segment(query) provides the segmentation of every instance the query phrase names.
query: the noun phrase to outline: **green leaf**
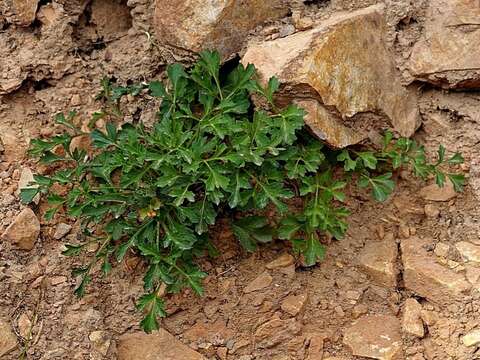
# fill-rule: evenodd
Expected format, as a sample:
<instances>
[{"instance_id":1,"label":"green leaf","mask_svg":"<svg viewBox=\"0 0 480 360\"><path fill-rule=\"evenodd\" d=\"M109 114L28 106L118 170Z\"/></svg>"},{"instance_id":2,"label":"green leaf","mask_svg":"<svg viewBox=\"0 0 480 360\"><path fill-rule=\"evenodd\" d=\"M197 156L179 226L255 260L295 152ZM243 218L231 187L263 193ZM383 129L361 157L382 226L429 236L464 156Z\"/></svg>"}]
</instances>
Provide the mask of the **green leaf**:
<instances>
[{"instance_id":1,"label":"green leaf","mask_svg":"<svg viewBox=\"0 0 480 360\"><path fill-rule=\"evenodd\" d=\"M80 254L85 246L84 244L80 245L75 245L65 244L66 249L63 252L62 250L62 255L67 256L76 256Z\"/></svg>"},{"instance_id":2,"label":"green leaf","mask_svg":"<svg viewBox=\"0 0 480 360\"><path fill-rule=\"evenodd\" d=\"M164 317L167 315L164 308L164 303L162 299L154 292L153 293L145 294L138 300L137 307L140 310L146 312L146 314L140 324L143 330L147 333L151 333L151 332L159 329L158 317Z\"/></svg>"},{"instance_id":3,"label":"green leaf","mask_svg":"<svg viewBox=\"0 0 480 360\"><path fill-rule=\"evenodd\" d=\"M365 167L370 169L375 170L377 166L377 162L378 162L373 152L359 152L358 155L359 157L362 161Z\"/></svg>"},{"instance_id":4,"label":"green leaf","mask_svg":"<svg viewBox=\"0 0 480 360\"><path fill-rule=\"evenodd\" d=\"M313 266L319 261L323 260L325 256L326 251L325 246L321 244L317 238L311 235L306 241L306 246L303 252L305 262L306 266Z\"/></svg>"},{"instance_id":5,"label":"green leaf","mask_svg":"<svg viewBox=\"0 0 480 360\"><path fill-rule=\"evenodd\" d=\"M257 242L264 243L271 242L273 238L273 229L269 226L266 218L258 216L249 216L236 221L232 225L232 229L235 236L245 250L252 252L256 250L257 246Z\"/></svg>"},{"instance_id":6,"label":"green leaf","mask_svg":"<svg viewBox=\"0 0 480 360\"><path fill-rule=\"evenodd\" d=\"M371 178L372 177L362 176L362 180L367 182L367 186L371 186L372 190L372 195L376 200L381 202L385 201L388 197L393 191L395 187L395 182L391 178L393 173L387 173L385 174ZM361 183L360 186L361 186L366 183Z\"/></svg>"},{"instance_id":7,"label":"green leaf","mask_svg":"<svg viewBox=\"0 0 480 360\"><path fill-rule=\"evenodd\" d=\"M448 179L452 182L454 189L457 192L462 192L465 185L465 178L463 174L453 174L449 173L451 174L447 174Z\"/></svg>"},{"instance_id":8,"label":"green leaf","mask_svg":"<svg viewBox=\"0 0 480 360\"><path fill-rule=\"evenodd\" d=\"M355 161L351 158L348 150L344 149L337 157L337 160L343 162L344 162L344 170L347 171L353 171L355 170L357 166L357 162Z\"/></svg>"},{"instance_id":9,"label":"green leaf","mask_svg":"<svg viewBox=\"0 0 480 360\"><path fill-rule=\"evenodd\" d=\"M188 250L192 248L194 244L197 240L197 238L192 230L186 226L182 224L178 223L172 223L166 231L166 238L165 240L166 244L171 244L175 245L179 249L184 250Z\"/></svg>"},{"instance_id":10,"label":"green leaf","mask_svg":"<svg viewBox=\"0 0 480 360\"><path fill-rule=\"evenodd\" d=\"M464 159L462 155L459 153L455 153L448 161L448 163L453 165L457 164L461 164L464 163Z\"/></svg>"},{"instance_id":11,"label":"green leaf","mask_svg":"<svg viewBox=\"0 0 480 360\"><path fill-rule=\"evenodd\" d=\"M278 238L286 240L291 240L297 233L303 229L305 220L304 217L292 216L293 215L283 218L278 229Z\"/></svg>"},{"instance_id":12,"label":"green leaf","mask_svg":"<svg viewBox=\"0 0 480 360\"><path fill-rule=\"evenodd\" d=\"M166 93L165 87L161 82L157 81L151 81L148 86L150 91L150 94L155 97L159 97L163 98L167 96L167 91Z\"/></svg>"},{"instance_id":13,"label":"green leaf","mask_svg":"<svg viewBox=\"0 0 480 360\"><path fill-rule=\"evenodd\" d=\"M35 197L40 191L41 190L37 187L35 188L24 188L20 189L20 198L22 203L27 204L32 202Z\"/></svg>"}]
</instances>

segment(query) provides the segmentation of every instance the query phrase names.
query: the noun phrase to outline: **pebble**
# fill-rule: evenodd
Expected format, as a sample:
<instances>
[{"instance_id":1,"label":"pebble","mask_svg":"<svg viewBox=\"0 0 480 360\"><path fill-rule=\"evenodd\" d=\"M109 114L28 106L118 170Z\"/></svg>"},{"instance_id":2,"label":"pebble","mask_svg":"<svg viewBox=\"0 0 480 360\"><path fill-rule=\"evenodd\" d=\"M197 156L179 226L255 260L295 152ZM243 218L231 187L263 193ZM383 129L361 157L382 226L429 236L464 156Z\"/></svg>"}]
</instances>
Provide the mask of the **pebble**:
<instances>
[{"instance_id":1,"label":"pebble","mask_svg":"<svg viewBox=\"0 0 480 360\"><path fill-rule=\"evenodd\" d=\"M72 228L72 226L68 224L64 223L59 223L56 228L55 232L53 236L54 239L59 240L69 233Z\"/></svg>"},{"instance_id":2,"label":"pebble","mask_svg":"<svg viewBox=\"0 0 480 360\"><path fill-rule=\"evenodd\" d=\"M294 296L289 296L283 300L282 304L281 305L281 309L287 313L293 316L295 316L300 313L303 309L307 300L307 294L300 294L302 295Z\"/></svg>"},{"instance_id":3,"label":"pebble","mask_svg":"<svg viewBox=\"0 0 480 360\"><path fill-rule=\"evenodd\" d=\"M244 293L249 293L263 289L268 287L272 283L273 279L271 275L267 272L265 272L261 274L247 285L244 289Z\"/></svg>"}]
</instances>

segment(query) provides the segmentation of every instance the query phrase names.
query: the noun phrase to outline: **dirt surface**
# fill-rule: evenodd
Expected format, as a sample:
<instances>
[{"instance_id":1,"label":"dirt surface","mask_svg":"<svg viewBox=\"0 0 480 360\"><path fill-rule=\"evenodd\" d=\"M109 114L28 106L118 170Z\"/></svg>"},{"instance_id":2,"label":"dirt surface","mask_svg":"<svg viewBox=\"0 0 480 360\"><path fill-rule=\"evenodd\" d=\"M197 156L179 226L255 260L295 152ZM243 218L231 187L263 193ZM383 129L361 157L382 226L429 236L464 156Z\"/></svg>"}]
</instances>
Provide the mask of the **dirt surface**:
<instances>
[{"instance_id":1,"label":"dirt surface","mask_svg":"<svg viewBox=\"0 0 480 360\"><path fill-rule=\"evenodd\" d=\"M162 321L163 328L207 359L340 360L361 359L344 342L344 335L355 320L367 315L393 316L402 322L405 300L415 298L422 307L421 323L426 333L420 338L402 330L401 359L445 359L472 360L480 358L476 343L467 347L464 335L480 327L480 260L462 257L456 244L464 242L480 246L480 95L479 91L449 92L413 82L423 123L416 136L432 158L439 144L464 155L466 163L458 168L468 177L465 191L449 200L440 202L425 200L419 190L427 184L398 173L398 187L389 200L381 204L373 202L367 194L350 189L348 205L352 211L346 239L330 242L325 262L307 270L284 256L292 251L280 241L260 248L256 254L247 254L237 245L227 224L221 222L212 230L214 242L220 250L219 258L202 260L203 268L210 274L205 281L205 297L199 298L188 290L167 298L169 317ZM30 138L50 136L60 130L51 119L56 112L68 109L78 109L84 120L101 105L94 100L103 76L114 76L122 83L162 77L165 64L173 60L187 61L190 54L157 46L151 26L152 6L149 1L78 0L74 1L40 1L35 20L26 27L0 5L0 53L3 58L0 65L0 235L4 232L24 206L20 204L17 189L22 170L29 168L35 173L43 170L25 155ZM41 220L41 234L31 251L19 250L8 241L0 240L0 331L13 331L18 343L1 359L17 359L23 353L27 359L117 359L122 335L138 331L139 314L135 308L135 301L142 292L143 263L133 253L105 279L97 277L82 300L72 294L76 284L69 271L82 260L60 256L64 243L76 241L78 225L60 214L49 222ZM434 302L425 295L411 290L404 282L401 242L413 237L423 238L427 244L424 248L429 259L467 280L471 287L460 296L453 296L441 287L437 289L445 301ZM404 68L411 47L420 37L426 2L388 1L390 32L385 35L406 85L413 81ZM293 1L290 16L253 31L251 35L260 38L282 36L312 21L321 21L335 12L361 8L377 1ZM398 271L396 286L381 285L360 266L360 256L367 243L393 241L398 253L392 264ZM122 103L126 121L152 121L155 113L154 103L127 98ZM58 224L72 225L67 234L57 239ZM44 200L32 207L40 219L45 207ZM279 267L269 263L280 257L285 261Z\"/></svg>"}]
</instances>

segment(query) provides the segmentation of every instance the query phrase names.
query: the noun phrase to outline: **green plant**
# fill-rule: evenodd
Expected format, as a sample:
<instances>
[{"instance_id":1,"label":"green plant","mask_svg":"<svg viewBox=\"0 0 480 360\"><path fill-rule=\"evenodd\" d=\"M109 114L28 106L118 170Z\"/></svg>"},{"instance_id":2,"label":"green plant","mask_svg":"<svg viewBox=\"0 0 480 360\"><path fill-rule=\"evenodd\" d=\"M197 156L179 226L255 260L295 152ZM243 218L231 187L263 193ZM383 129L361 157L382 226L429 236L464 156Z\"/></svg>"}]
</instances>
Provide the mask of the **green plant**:
<instances>
[{"instance_id":1,"label":"green plant","mask_svg":"<svg viewBox=\"0 0 480 360\"><path fill-rule=\"evenodd\" d=\"M118 99L127 94L144 94L162 99L157 120L153 126L107 123L104 130L96 129L86 134L73 125L76 113L56 115L56 121L65 126L67 132L47 140L33 139L30 151L42 164L55 165L51 175L35 175L35 181L40 187L21 190L22 201L28 203L39 193L46 194L51 208L45 213L48 221L60 210L81 221L85 242L78 244L67 244L63 255L79 255L90 242L98 242L98 248L89 262L72 273L82 279L74 293L82 297L99 264L104 276L112 270L112 261L121 262L129 251L142 255L147 267L144 278L145 295L138 300L138 308L146 314L140 325L148 332L158 328L158 317L165 316L164 303L160 294L163 283L167 293L179 292L185 285L202 295L201 281L206 275L196 264L195 260L207 252L214 256L215 249L208 239L208 231L219 215L231 217L232 231L246 251L254 251L259 243L269 242L276 238L290 240L295 251L303 255L306 265L313 265L324 256L325 249L321 242L322 232L340 239L346 232L348 211L341 204L345 198L343 190L351 173L356 173L361 187L371 186L375 199L384 200L393 190L394 184L388 169L412 166L415 174L424 178L433 173L441 186L446 178L438 168L444 161L445 150L440 148L438 164L429 165L426 161L424 150L411 140L403 139L392 141L392 135L387 133L385 147L379 152L332 151L326 149L303 128L304 111L293 104L280 110L275 106L273 96L280 84L273 77L264 88L256 80L254 67L240 65L227 75L220 74L220 58L217 52L202 52L198 62L188 70L177 64L167 67L168 86L156 81L127 87L114 86L107 78L102 81L103 89L98 98L105 101L106 107L93 115L91 125L100 118L122 118ZM89 135L93 146L90 152L71 147L72 138ZM250 98L253 92L266 99L269 105L268 111L255 109ZM304 206L290 211L293 215L285 216L289 209L287 198L302 197ZM261 212L272 205L279 215L274 219L266 219ZM54 183L67 187L69 193L63 197L54 192ZM463 181L458 175L448 174L459 190ZM462 159L457 153L448 162L457 164ZM338 163L343 164L344 172L338 173ZM236 212L243 213L243 217L234 216Z\"/></svg>"}]
</instances>

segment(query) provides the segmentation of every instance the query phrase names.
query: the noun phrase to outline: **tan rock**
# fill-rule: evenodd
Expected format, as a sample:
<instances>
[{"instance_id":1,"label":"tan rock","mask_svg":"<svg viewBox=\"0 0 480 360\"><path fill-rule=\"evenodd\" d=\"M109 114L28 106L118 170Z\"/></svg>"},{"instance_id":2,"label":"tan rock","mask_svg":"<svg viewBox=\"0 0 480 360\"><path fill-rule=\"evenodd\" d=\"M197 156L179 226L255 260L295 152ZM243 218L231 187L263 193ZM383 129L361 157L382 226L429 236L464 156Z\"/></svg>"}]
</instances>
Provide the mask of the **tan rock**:
<instances>
[{"instance_id":1,"label":"tan rock","mask_svg":"<svg viewBox=\"0 0 480 360\"><path fill-rule=\"evenodd\" d=\"M339 117L328 110L318 101L314 99L310 99L308 100L297 100L296 103L306 111L306 114L304 118L305 123L318 138L327 142L331 146L337 148L343 148L347 146L359 143L367 137L367 133L360 131L356 131L344 125Z\"/></svg>"},{"instance_id":2,"label":"tan rock","mask_svg":"<svg viewBox=\"0 0 480 360\"><path fill-rule=\"evenodd\" d=\"M293 296L289 296L282 301L281 308L282 310L291 315L294 316L298 315L303 309L307 300L307 294L299 294L301 295Z\"/></svg>"},{"instance_id":3,"label":"tan rock","mask_svg":"<svg viewBox=\"0 0 480 360\"><path fill-rule=\"evenodd\" d=\"M325 336L318 334L313 334L310 338L307 360L322 360L323 358L323 348L324 344Z\"/></svg>"},{"instance_id":4,"label":"tan rock","mask_svg":"<svg viewBox=\"0 0 480 360\"><path fill-rule=\"evenodd\" d=\"M438 243L435 245L434 254L440 257L445 257L448 255L449 251L450 248L448 244L442 243Z\"/></svg>"},{"instance_id":5,"label":"tan rock","mask_svg":"<svg viewBox=\"0 0 480 360\"><path fill-rule=\"evenodd\" d=\"M404 270L403 275L405 287L434 302L441 303L448 303L457 298L461 299L466 292L472 287L465 279L463 275L445 267L437 263L434 257L430 256L425 249L428 244L428 240L412 237L411 238L402 240L401 245Z\"/></svg>"},{"instance_id":6,"label":"tan rock","mask_svg":"<svg viewBox=\"0 0 480 360\"><path fill-rule=\"evenodd\" d=\"M234 332L230 329L228 329L226 322L220 319L212 323L198 322L189 329L184 333L184 337L190 341L197 341L201 340L209 342L213 342L217 339L225 340L225 342L233 338Z\"/></svg>"},{"instance_id":7,"label":"tan rock","mask_svg":"<svg viewBox=\"0 0 480 360\"><path fill-rule=\"evenodd\" d=\"M462 241L455 244L455 247L466 261L477 263L480 263L480 245L475 245L471 243L464 241Z\"/></svg>"},{"instance_id":8,"label":"tan rock","mask_svg":"<svg viewBox=\"0 0 480 360\"><path fill-rule=\"evenodd\" d=\"M480 329L474 329L462 337L462 341L464 345L469 347L472 346L480 344Z\"/></svg>"},{"instance_id":9,"label":"tan rock","mask_svg":"<svg viewBox=\"0 0 480 360\"><path fill-rule=\"evenodd\" d=\"M59 240L68 234L72 228L72 226L68 224L64 223L59 223L56 228L54 233L53 236L54 239Z\"/></svg>"},{"instance_id":10,"label":"tan rock","mask_svg":"<svg viewBox=\"0 0 480 360\"><path fill-rule=\"evenodd\" d=\"M419 191L420 196L426 200L443 202L448 201L456 197L458 195L455 191L452 183L447 179L444 186L440 187L436 184L432 184L424 187Z\"/></svg>"},{"instance_id":11,"label":"tan rock","mask_svg":"<svg viewBox=\"0 0 480 360\"><path fill-rule=\"evenodd\" d=\"M473 285L478 285L478 284L480 277L480 268L475 267L471 266L466 266L466 272L465 274L468 281ZM477 288L479 287L477 286L476 286Z\"/></svg>"},{"instance_id":12,"label":"tan rock","mask_svg":"<svg viewBox=\"0 0 480 360\"><path fill-rule=\"evenodd\" d=\"M17 345L17 339L12 330L9 324L5 322L2 320L0 320L0 357L1 357L6 354L7 354L14 349Z\"/></svg>"},{"instance_id":13,"label":"tan rock","mask_svg":"<svg viewBox=\"0 0 480 360\"><path fill-rule=\"evenodd\" d=\"M21 336L25 339L30 340L31 335L32 323L28 314L24 312L19 317L17 323L18 329Z\"/></svg>"},{"instance_id":14,"label":"tan rock","mask_svg":"<svg viewBox=\"0 0 480 360\"><path fill-rule=\"evenodd\" d=\"M147 334L142 332L138 332L124 335L120 337L117 348L118 360L176 360L180 359L185 360L206 360L201 354L191 349L179 341L164 329L158 331L151 334Z\"/></svg>"},{"instance_id":15,"label":"tan rock","mask_svg":"<svg viewBox=\"0 0 480 360\"><path fill-rule=\"evenodd\" d=\"M480 38L480 30L478 26L480 15L480 8L477 1L469 0L431 0L429 4L424 25L424 35L413 47L408 65L410 72L416 79L429 82L447 88L472 88L480 86Z\"/></svg>"},{"instance_id":16,"label":"tan rock","mask_svg":"<svg viewBox=\"0 0 480 360\"><path fill-rule=\"evenodd\" d=\"M263 289L267 287L272 283L273 279L271 275L266 272L265 272L261 274L251 282L244 288L244 293L249 293Z\"/></svg>"},{"instance_id":17,"label":"tan rock","mask_svg":"<svg viewBox=\"0 0 480 360\"><path fill-rule=\"evenodd\" d=\"M23 250L32 250L40 233L40 223L33 211L29 208L23 209L5 231L2 235L2 239L9 241L14 244L19 248Z\"/></svg>"},{"instance_id":18,"label":"tan rock","mask_svg":"<svg viewBox=\"0 0 480 360\"><path fill-rule=\"evenodd\" d=\"M12 10L13 14L12 19L17 25L24 26L28 26L34 21L36 12L39 0L12 0Z\"/></svg>"},{"instance_id":19,"label":"tan rock","mask_svg":"<svg viewBox=\"0 0 480 360\"><path fill-rule=\"evenodd\" d=\"M107 331L103 331L99 330L98 331L94 331L89 334L89 339L92 343L95 350L104 356L106 356L110 347L111 343L111 339Z\"/></svg>"},{"instance_id":20,"label":"tan rock","mask_svg":"<svg viewBox=\"0 0 480 360\"><path fill-rule=\"evenodd\" d=\"M260 325L255 332L255 339L256 343L259 348L269 348L274 346L280 343L283 343L291 339L301 331L301 326L292 318L287 320L283 320L278 317L278 315L274 315L272 319Z\"/></svg>"},{"instance_id":21,"label":"tan rock","mask_svg":"<svg viewBox=\"0 0 480 360\"><path fill-rule=\"evenodd\" d=\"M64 13L64 9L60 4L54 3L50 3L40 7L37 13L37 18L44 26L49 27L55 24L61 17Z\"/></svg>"},{"instance_id":22,"label":"tan rock","mask_svg":"<svg viewBox=\"0 0 480 360\"><path fill-rule=\"evenodd\" d=\"M279 268L284 268L294 264L294 260L293 256L287 253L281 255L277 258L266 265L266 268L271 270Z\"/></svg>"},{"instance_id":23,"label":"tan rock","mask_svg":"<svg viewBox=\"0 0 480 360\"><path fill-rule=\"evenodd\" d=\"M424 208L425 215L428 217L432 218L436 218L439 216L440 212L437 206L433 204L426 204Z\"/></svg>"},{"instance_id":24,"label":"tan rock","mask_svg":"<svg viewBox=\"0 0 480 360\"><path fill-rule=\"evenodd\" d=\"M352 314L355 319L359 318L359 317L368 313L368 306L364 304L359 304L355 306L354 307L352 310Z\"/></svg>"},{"instance_id":25,"label":"tan rock","mask_svg":"<svg viewBox=\"0 0 480 360\"><path fill-rule=\"evenodd\" d=\"M414 298L410 298L405 301L403 316L402 321L402 329L406 334L414 336L420 338L424 337L425 333L423 322L421 316L422 307Z\"/></svg>"},{"instance_id":26,"label":"tan rock","mask_svg":"<svg viewBox=\"0 0 480 360\"><path fill-rule=\"evenodd\" d=\"M263 0L229 1L175 0L157 0L155 8L155 21L157 37L161 42L181 48L197 52L204 49L217 49L226 58L240 50L249 32L262 23L283 17L289 10L284 1L280 0L262 1Z\"/></svg>"},{"instance_id":27,"label":"tan rock","mask_svg":"<svg viewBox=\"0 0 480 360\"><path fill-rule=\"evenodd\" d=\"M384 42L385 27L384 10L383 5L375 5L367 8L335 15L310 30L298 33L272 41L251 45L242 60L243 64L254 63L261 78L265 81L274 75L289 87L294 97L295 92L307 93L310 97L317 97L325 107L336 111L344 118L367 112L373 112L385 114L396 129L404 136L411 136L419 124L419 115L415 98L401 84L393 59ZM361 129L361 124L354 124L355 131ZM325 129L316 129L316 132L327 133Z\"/></svg>"},{"instance_id":28,"label":"tan rock","mask_svg":"<svg viewBox=\"0 0 480 360\"><path fill-rule=\"evenodd\" d=\"M18 180L17 194L20 194L21 189L38 188L38 185L34 184L35 185L29 185L34 182L34 179L32 171L28 167L24 167L21 172L19 182ZM33 202L38 205L40 198L40 194L38 194L34 197Z\"/></svg>"},{"instance_id":29,"label":"tan rock","mask_svg":"<svg viewBox=\"0 0 480 360\"><path fill-rule=\"evenodd\" d=\"M400 324L397 318L392 316L376 315L367 315L354 322L353 325L345 330L343 341L351 350L354 356L361 356L381 360L398 360L403 359L402 348L402 340L400 330Z\"/></svg>"},{"instance_id":30,"label":"tan rock","mask_svg":"<svg viewBox=\"0 0 480 360\"><path fill-rule=\"evenodd\" d=\"M378 242L371 242L366 245L359 255L359 267L374 280L377 284L389 287L395 287L397 282L398 269L396 264L398 249L397 245L394 240L385 239L384 241Z\"/></svg>"},{"instance_id":31,"label":"tan rock","mask_svg":"<svg viewBox=\"0 0 480 360\"><path fill-rule=\"evenodd\" d=\"M424 322L427 326L431 326L435 324L439 319L439 315L438 313L434 311L428 310L423 309L421 312L421 317Z\"/></svg>"}]
</instances>

